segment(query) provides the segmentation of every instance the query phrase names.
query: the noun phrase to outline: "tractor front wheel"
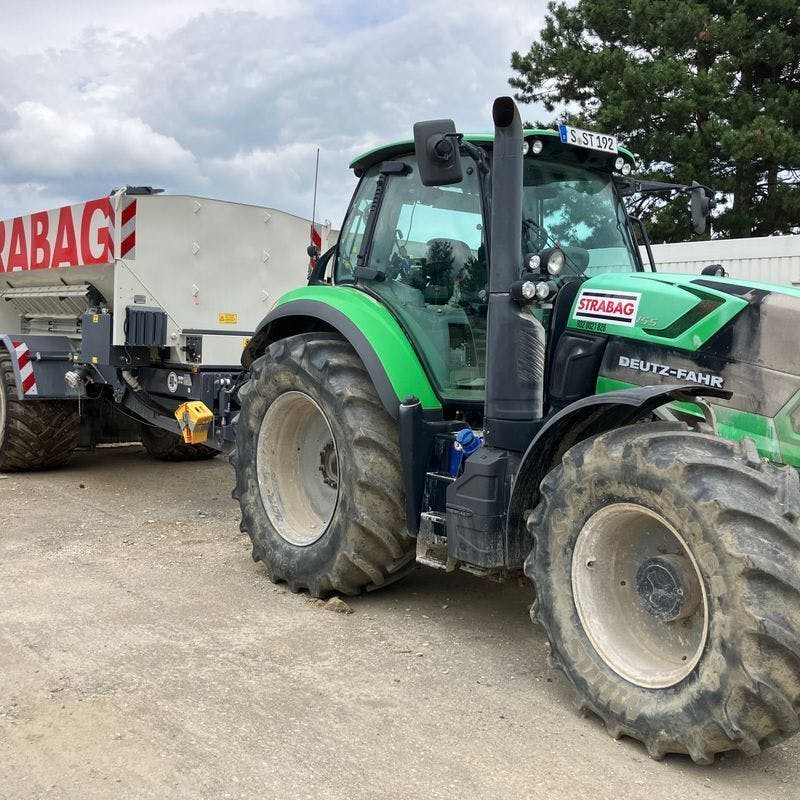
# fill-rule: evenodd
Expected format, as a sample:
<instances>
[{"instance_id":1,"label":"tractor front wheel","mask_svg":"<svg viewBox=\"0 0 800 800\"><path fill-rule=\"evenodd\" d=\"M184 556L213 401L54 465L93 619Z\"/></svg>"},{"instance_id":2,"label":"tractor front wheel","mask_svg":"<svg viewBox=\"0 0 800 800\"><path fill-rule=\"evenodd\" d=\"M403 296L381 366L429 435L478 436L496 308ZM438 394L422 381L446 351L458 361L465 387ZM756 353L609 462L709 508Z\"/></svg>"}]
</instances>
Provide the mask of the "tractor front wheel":
<instances>
[{"instance_id":1,"label":"tractor front wheel","mask_svg":"<svg viewBox=\"0 0 800 800\"><path fill-rule=\"evenodd\" d=\"M672 752L689 754L697 763L710 763L716 754L731 749L753 754L800 728L800 487L796 470L763 462L750 441L735 443L713 436L694 433L674 424L652 423L615 430L572 448L543 482L541 503L528 519L535 546L524 568L537 589L531 616L545 628L550 640L552 657L578 691L584 707L601 717L612 735L639 739L655 759Z\"/></svg>"},{"instance_id":2,"label":"tractor front wheel","mask_svg":"<svg viewBox=\"0 0 800 800\"><path fill-rule=\"evenodd\" d=\"M287 582L292 591L306 590L317 598L331 593L356 594L364 588L380 587L402 575L414 561L414 541L406 530L397 425L382 406L366 370L352 347L336 334L311 333L293 336L271 345L265 355L253 362L250 381L239 393L241 408L236 425L236 447L230 459L236 470L234 497L240 501L243 529L252 539L254 560L264 562L270 580Z\"/></svg>"}]
</instances>

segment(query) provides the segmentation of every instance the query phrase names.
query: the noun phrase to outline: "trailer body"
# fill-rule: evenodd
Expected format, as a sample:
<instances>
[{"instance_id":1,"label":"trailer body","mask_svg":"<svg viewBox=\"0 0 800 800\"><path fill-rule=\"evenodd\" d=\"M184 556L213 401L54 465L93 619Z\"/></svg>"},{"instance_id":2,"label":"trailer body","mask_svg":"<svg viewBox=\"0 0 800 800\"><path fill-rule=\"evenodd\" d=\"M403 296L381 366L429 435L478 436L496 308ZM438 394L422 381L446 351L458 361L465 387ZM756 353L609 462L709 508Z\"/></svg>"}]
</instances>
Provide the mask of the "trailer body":
<instances>
[{"instance_id":1,"label":"trailer body","mask_svg":"<svg viewBox=\"0 0 800 800\"><path fill-rule=\"evenodd\" d=\"M72 400L123 406L143 422L176 433L180 428L173 412L183 401L200 400L215 414L209 444L222 446L230 396L241 373L240 357L257 323L283 293L306 282L310 221L274 209L193 196L159 194L147 187L126 187L105 197L0 222L0 345L10 356L17 401L34 402ZM92 414L88 407L82 428L94 427L89 421L109 414ZM85 444L99 439L91 430L84 430ZM329 227L323 231L323 246L331 235Z\"/></svg>"}]
</instances>

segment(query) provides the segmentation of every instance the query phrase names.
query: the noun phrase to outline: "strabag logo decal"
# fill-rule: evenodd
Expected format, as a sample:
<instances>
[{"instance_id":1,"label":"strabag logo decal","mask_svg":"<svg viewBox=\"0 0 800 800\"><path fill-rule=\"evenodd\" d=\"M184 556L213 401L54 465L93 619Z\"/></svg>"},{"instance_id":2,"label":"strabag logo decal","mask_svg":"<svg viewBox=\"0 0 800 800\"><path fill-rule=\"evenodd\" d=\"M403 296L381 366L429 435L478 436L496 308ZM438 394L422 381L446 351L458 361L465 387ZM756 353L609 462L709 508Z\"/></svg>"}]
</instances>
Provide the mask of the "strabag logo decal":
<instances>
[{"instance_id":1,"label":"strabag logo decal","mask_svg":"<svg viewBox=\"0 0 800 800\"><path fill-rule=\"evenodd\" d=\"M579 295L572 319L578 320L610 323L633 327L636 321L641 294L625 292L594 289L583 289Z\"/></svg>"},{"instance_id":2,"label":"strabag logo decal","mask_svg":"<svg viewBox=\"0 0 800 800\"><path fill-rule=\"evenodd\" d=\"M682 381L723 389L723 380L722 376L695 370L674 367L642 359L632 358L625 356L620 356L618 361L619 367L637 371L672 377Z\"/></svg>"}]
</instances>

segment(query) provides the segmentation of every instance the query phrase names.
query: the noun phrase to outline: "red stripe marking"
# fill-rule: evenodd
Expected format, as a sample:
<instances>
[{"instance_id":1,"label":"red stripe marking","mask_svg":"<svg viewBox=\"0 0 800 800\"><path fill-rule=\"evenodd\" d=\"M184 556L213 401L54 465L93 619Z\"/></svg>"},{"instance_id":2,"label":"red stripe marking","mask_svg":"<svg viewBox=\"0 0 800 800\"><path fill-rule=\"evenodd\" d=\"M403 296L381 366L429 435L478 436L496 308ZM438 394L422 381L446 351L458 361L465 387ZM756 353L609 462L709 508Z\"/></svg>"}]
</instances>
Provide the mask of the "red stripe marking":
<instances>
[{"instance_id":1,"label":"red stripe marking","mask_svg":"<svg viewBox=\"0 0 800 800\"><path fill-rule=\"evenodd\" d=\"M33 373L32 373L23 381L22 385L23 393L28 393L29 390L34 387L36 382L35 377Z\"/></svg>"},{"instance_id":2,"label":"red stripe marking","mask_svg":"<svg viewBox=\"0 0 800 800\"><path fill-rule=\"evenodd\" d=\"M30 355L28 350L26 350L19 355L17 360L19 369L21 370L29 363L30 359Z\"/></svg>"},{"instance_id":3,"label":"red stripe marking","mask_svg":"<svg viewBox=\"0 0 800 800\"><path fill-rule=\"evenodd\" d=\"M12 345L15 349L22 345L23 343L19 341L12 341Z\"/></svg>"},{"instance_id":4,"label":"red stripe marking","mask_svg":"<svg viewBox=\"0 0 800 800\"><path fill-rule=\"evenodd\" d=\"M133 200L130 204L123 209L121 217L121 223L123 226L129 222L136 214L136 200Z\"/></svg>"},{"instance_id":5,"label":"red stripe marking","mask_svg":"<svg viewBox=\"0 0 800 800\"><path fill-rule=\"evenodd\" d=\"M127 238L122 241L121 246L121 255L123 257L135 247L135 230Z\"/></svg>"}]
</instances>

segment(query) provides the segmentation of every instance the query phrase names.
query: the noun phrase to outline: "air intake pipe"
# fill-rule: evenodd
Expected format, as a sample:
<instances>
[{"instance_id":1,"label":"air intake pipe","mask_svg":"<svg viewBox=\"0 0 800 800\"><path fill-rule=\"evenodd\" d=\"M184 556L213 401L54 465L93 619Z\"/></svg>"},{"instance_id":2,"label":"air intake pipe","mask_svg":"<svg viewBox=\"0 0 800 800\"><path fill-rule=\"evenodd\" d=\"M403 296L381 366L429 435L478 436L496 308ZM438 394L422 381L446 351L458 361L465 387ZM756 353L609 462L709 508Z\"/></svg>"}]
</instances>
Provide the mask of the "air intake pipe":
<instances>
[{"instance_id":1,"label":"air intake pipe","mask_svg":"<svg viewBox=\"0 0 800 800\"><path fill-rule=\"evenodd\" d=\"M520 277L522 261L521 231L522 227L523 141L521 118L515 103L511 97L499 97L493 103L493 118L495 127L492 164L492 199L490 237L490 268L487 337L486 392L484 426L487 445L510 450L524 451L535 433L543 416L545 349L545 331L526 305L522 306L510 296L510 285Z\"/></svg>"}]
</instances>

